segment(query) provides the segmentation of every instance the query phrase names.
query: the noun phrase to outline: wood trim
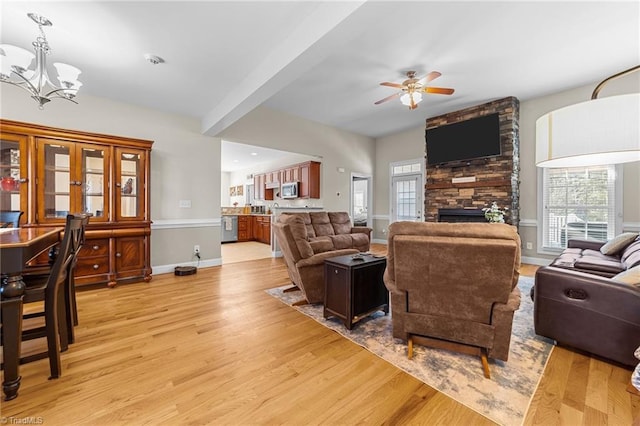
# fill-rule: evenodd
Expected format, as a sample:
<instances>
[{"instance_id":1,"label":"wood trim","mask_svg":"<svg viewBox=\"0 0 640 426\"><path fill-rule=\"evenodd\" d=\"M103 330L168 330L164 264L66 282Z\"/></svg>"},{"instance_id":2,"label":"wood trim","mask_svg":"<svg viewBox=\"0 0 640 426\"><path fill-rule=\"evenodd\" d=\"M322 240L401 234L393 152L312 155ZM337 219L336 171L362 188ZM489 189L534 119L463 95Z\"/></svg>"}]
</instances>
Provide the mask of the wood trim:
<instances>
[{"instance_id":1,"label":"wood trim","mask_svg":"<svg viewBox=\"0 0 640 426\"><path fill-rule=\"evenodd\" d=\"M11 132L23 134L30 134L37 133L37 137L45 137L54 139L80 141L94 144L115 145L135 147L146 149L151 149L152 141L148 140L86 132L82 131L57 128L35 124L3 119L0 119L0 126L3 132Z\"/></svg>"},{"instance_id":2,"label":"wood trim","mask_svg":"<svg viewBox=\"0 0 640 426\"><path fill-rule=\"evenodd\" d=\"M500 179L498 180L488 180L472 182L455 183L449 182L431 183L433 184L427 183L427 189L437 189L460 188L467 188L490 187L499 187L506 186L508 187L512 185L511 180L507 179Z\"/></svg>"}]
</instances>

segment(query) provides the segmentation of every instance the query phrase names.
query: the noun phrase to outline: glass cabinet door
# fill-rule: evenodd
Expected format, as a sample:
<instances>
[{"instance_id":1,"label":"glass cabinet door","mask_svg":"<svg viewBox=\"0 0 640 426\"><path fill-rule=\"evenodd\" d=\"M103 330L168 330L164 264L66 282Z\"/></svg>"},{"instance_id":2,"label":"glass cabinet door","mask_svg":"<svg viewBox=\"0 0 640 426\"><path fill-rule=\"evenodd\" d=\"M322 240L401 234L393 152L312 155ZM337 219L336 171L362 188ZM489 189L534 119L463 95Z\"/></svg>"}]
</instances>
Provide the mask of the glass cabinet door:
<instances>
[{"instance_id":1,"label":"glass cabinet door","mask_svg":"<svg viewBox=\"0 0 640 426\"><path fill-rule=\"evenodd\" d=\"M133 148L117 148L115 165L116 171L116 220L124 220L131 219L140 220L144 219L144 198L145 190L141 186L144 181L144 172L145 152L142 150L137 150Z\"/></svg>"},{"instance_id":2,"label":"glass cabinet door","mask_svg":"<svg viewBox=\"0 0 640 426\"><path fill-rule=\"evenodd\" d=\"M78 163L80 166L79 174L81 177L80 211L87 213L92 215L91 222L108 220L109 215L108 208L108 163L109 165L108 151L100 147L88 145L80 145L78 154L79 156Z\"/></svg>"},{"instance_id":3,"label":"glass cabinet door","mask_svg":"<svg viewBox=\"0 0 640 426\"><path fill-rule=\"evenodd\" d=\"M27 172L27 137L23 135L19 135L4 133L0 133L0 210L28 211L26 203L27 199ZM24 222L28 218L22 217L21 221Z\"/></svg>"},{"instance_id":4,"label":"glass cabinet door","mask_svg":"<svg viewBox=\"0 0 640 426\"><path fill-rule=\"evenodd\" d=\"M38 139L38 180L37 184L38 202L38 222L56 222L61 221L71 212L76 211L73 202L73 189L82 185L72 174L71 166L73 145L72 143L46 139Z\"/></svg>"}]
</instances>

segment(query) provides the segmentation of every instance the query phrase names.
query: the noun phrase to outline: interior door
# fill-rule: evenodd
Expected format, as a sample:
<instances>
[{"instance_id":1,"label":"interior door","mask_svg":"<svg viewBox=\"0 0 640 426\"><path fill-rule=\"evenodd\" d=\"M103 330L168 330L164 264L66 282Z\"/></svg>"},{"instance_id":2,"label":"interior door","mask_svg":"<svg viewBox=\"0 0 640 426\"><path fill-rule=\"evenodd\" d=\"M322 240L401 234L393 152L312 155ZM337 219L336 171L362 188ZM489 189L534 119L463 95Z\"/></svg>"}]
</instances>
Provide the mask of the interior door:
<instances>
[{"instance_id":1,"label":"interior door","mask_svg":"<svg viewBox=\"0 0 640 426\"><path fill-rule=\"evenodd\" d=\"M396 176L392 177L392 203L391 222L402 221L423 221L422 209L423 203L422 188L422 178L421 174L408 174L406 175Z\"/></svg>"}]
</instances>

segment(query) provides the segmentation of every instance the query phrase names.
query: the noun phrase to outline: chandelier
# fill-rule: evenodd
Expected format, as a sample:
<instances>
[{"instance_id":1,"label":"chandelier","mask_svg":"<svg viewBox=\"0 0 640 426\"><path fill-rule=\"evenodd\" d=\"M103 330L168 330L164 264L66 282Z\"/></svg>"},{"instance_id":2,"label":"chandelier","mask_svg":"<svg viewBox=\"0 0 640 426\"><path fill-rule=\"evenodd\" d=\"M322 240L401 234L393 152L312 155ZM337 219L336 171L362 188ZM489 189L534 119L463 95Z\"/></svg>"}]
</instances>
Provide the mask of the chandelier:
<instances>
[{"instance_id":1,"label":"chandelier","mask_svg":"<svg viewBox=\"0 0 640 426\"><path fill-rule=\"evenodd\" d=\"M52 26L51 22L45 17L29 12L27 16L39 26L40 34L32 44L36 55L25 49L10 44L0 44L0 81L20 87L27 91L38 104L40 109L43 109L44 105L55 98L62 98L77 103L74 99L82 83L77 80L81 72L78 68L62 63L53 63L58 75L59 85L54 84L49 77L47 70L46 57L51 51L42 27ZM31 64L35 58L35 69L30 69Z\"/></svg>"}]
</instances>

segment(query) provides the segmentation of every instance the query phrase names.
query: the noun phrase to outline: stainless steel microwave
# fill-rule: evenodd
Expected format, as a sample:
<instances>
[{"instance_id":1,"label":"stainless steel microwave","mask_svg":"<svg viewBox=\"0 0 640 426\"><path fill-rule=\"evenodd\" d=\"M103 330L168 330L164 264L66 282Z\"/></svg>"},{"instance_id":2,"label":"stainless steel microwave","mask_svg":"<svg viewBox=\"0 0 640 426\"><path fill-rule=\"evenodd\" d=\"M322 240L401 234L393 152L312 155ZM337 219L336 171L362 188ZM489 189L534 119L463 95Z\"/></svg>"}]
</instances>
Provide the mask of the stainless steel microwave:
<instances>
[{"instance_id":1,"label":"stainless steel microwave","mask_svg":"<svg viewBox=\"0 0 640 426\"><path fill-rule=\"evenodd\" d=\"M298 189L299 183L297 182L290 182L286 183L281 184L281 193L280 197L283 199L288 199L297 198L298 196Z\"/></svg>"}]
</instances>

